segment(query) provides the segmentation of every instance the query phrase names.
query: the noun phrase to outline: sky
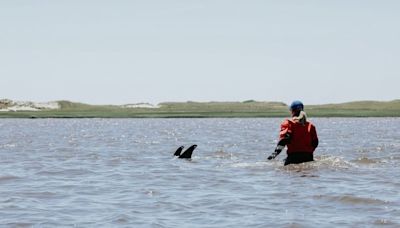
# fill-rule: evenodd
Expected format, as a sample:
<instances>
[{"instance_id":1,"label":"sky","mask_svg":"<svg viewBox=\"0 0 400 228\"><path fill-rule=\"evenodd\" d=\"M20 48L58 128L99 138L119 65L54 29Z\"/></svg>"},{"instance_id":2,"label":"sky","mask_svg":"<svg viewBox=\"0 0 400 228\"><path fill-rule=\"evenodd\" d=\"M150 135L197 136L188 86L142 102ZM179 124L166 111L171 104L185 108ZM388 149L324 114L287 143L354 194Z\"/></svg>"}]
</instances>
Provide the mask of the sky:
<instances>
[{"instance_id":1,"label":"sky","mask_svg":"<svg viewBox=\"0 0 400 228\"><path fill-rule=\"evenodd\" d=\"M359 100L391 100L400 98L400 12L400 0L338 0L332 1L310 0L240 0L129 0L40 0L1 0L0 5L0 97L16 100L43 101L68 100L93 104L122 104L147 102L155 104L168 101L242 101L247 100L291 102L298 99L307 104L338 103Z\"/></svg>"}]
</instances>

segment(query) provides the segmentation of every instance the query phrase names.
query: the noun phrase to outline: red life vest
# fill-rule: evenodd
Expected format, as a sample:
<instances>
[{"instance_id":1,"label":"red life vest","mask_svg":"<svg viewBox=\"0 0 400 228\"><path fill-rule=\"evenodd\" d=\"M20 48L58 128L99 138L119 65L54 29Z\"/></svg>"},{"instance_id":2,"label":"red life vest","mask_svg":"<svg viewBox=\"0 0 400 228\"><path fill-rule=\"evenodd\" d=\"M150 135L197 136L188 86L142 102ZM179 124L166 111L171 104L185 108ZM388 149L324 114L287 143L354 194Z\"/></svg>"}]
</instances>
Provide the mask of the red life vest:
<instances>
[{"instance_id":1,"label":"red life vest","mask_svg":"<svg viewBox=\"0 0 400 228\"><path fill-rule=\"evenodd\" d=\"M299 122L287 119L281 124L280 139L286 138L286 134L290 134L290 141L287 145L287 154L299 152L313 153L315 149L312 142L318 139L315 126L311 123L307 121L304 125Z\"/></svg>"}]
</instances>

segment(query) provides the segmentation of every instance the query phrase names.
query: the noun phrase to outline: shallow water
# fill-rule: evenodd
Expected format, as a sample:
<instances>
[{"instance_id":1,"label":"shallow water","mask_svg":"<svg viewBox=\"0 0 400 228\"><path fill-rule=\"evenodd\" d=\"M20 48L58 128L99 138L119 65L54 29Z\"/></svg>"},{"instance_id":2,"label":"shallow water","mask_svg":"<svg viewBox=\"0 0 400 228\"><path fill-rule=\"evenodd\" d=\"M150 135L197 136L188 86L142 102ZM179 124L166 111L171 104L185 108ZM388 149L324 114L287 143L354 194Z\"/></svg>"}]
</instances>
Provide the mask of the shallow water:
<instances>
[{"instance_id":1,"label":"shallow water","mask_svg":"<svg viewBox=\"0 0 400 228\"><path fill-rule=\"evenodd\" d=\"M400 118L313 118L320 138L320 146L315 153L317 161L298 165L282 166L283 153L273 161L266 161L266 157L274 150L281 119L270 118L260 119L37 119L0 119L0 227L380 227L400 227L400 176L399 172L400 150ZM172 158L172 154L179 145L188 146L198 144L191 161Z\"/></svg>"}]
</instances>

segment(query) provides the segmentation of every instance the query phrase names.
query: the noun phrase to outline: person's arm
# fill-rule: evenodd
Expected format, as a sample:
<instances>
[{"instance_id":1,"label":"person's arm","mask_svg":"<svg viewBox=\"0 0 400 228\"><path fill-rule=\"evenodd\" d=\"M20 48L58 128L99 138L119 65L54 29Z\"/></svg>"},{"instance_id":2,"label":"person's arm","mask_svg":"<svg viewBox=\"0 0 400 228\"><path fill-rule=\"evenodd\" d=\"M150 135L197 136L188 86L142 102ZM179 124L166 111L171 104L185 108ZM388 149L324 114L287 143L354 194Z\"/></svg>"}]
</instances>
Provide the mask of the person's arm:
<instances>
[{"instance_id":1,"label":"person's arm","mask_svg":"<svg viewBox=\"0 0 400 228\"><path fill-rule=\"evenodd\" d=\"M286 133L284 138L280 139L276 147L274 152L268 157L268 160L274 159L275 157L279 155L284 148L290 141L291 136L290 135L289 133Z\"/></svg>"},{"instance_id":2,"label":"person's arm","mask_svg":"<svg viewBox=\"0 0 400 228\"><path fill-rule=\"evenodd\" d=\"M317 134L315 126L313 126L311 133L312 137L312 141L311 143L314 148L314 150L317 148L319 144L319 140Z\"/></svg>"},{"instance_id":3,"label":"person's arm","mask_svg":"<svg viewBox=\"0 0 400 228\"><path fill-rule=\"evenodd\" d=\"M290 124L289 120L285 120L281 125L281 128L279 136L279 141L276 147L274 152L268 157L268 160L274 159L275 157L279 155L286 145L290 142L291 134Z\"/></svg>"}]
</instances>

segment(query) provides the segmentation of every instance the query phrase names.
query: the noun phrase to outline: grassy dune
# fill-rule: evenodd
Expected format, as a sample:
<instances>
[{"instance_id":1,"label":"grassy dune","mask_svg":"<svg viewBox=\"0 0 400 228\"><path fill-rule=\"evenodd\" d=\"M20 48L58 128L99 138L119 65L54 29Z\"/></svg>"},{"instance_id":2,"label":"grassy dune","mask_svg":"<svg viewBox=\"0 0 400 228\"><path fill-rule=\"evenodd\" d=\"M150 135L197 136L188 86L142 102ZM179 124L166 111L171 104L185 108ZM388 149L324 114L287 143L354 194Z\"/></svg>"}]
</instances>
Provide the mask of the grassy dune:
<instances>
[{"instance_id":1,"label":"grassy dune","mask_svg":"<svg viewBox=\"0 0 400 228\"><path fill-rule=\"evenodd\" d=\"M286 104L279 102L258 102L253 100L242 102L167 102L159 104L160 108L127 108L122 106L110 105L91 105L66 101L59 101L60 109L53 110L31 111L16 111L0 112L0 117L7 118L185 118L232 117L282 117L290 115ZM367 101L352 102L339 104L312 105L306 106L306 111L309 116L316 117L400 117L400 100L395 100L387 102Z\"/></svg>"},{"instance_id":2,"label":"grassy dune","mask_svg":"<svg viewBox=\"0 0 400 228\"><path fill-rule=\"evenodd\" d=\"M313 116L318 116L341 117L400 117L400 100L394 100L389 102L367 101L359 101L337 104L313 105L307 106L307 113Z\"/></svg>"}]
</instances>

